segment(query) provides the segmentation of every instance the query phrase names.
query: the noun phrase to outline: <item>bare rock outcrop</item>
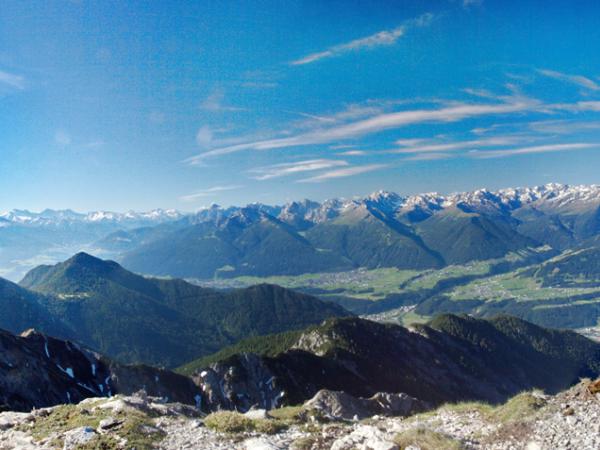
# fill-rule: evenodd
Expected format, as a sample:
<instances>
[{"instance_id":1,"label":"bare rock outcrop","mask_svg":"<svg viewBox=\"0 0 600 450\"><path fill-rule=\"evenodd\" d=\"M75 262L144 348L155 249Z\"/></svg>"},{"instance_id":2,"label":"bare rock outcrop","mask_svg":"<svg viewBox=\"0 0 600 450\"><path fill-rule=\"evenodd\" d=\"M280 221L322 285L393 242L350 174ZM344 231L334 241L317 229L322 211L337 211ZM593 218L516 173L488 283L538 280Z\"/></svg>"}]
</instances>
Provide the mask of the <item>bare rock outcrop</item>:
<instances>
[{"instance_id":1,"label":"bare rock outcrop","mask_svg":"<svg viewBox=\"0 0 600 450\"><path fill-rule=\"evenodd\" d=\"M318 411L326 417L338 420L359 420L377 415L384 416L408 416L429 409L430 405L406 394L402 393L378 393L369 398L358 398L340 391L321 390L311 399L304 404L305 408Z\"/></svg>"}]
</instances>

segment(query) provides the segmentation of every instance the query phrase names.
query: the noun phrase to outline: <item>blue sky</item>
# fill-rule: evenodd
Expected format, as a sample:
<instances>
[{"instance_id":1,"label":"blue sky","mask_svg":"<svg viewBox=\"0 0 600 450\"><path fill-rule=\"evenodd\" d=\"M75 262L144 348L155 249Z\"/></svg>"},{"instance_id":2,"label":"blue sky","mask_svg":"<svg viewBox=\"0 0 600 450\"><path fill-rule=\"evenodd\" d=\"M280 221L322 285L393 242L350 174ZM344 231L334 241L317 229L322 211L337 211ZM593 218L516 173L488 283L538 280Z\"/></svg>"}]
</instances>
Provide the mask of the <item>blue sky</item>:
<instances>
[{"instance_id":1,"label":"blue sky","mask_svg":"<svg viewBox=\"0 0 600 450\"><path fill-rule=\"evenodd\" d=\"M434 191L442 192L558 182L578 184L600 183L600 5L593 1L287 1L204 2L174 1L3 1L0 10L0 210L57 208L127 210L144 210L159 207L192 210L214 202L225 205L253 202L278 203L306 197L318 200L340 196L351 197L386 188L403 194Z\"/></svg>"}]
</instances>

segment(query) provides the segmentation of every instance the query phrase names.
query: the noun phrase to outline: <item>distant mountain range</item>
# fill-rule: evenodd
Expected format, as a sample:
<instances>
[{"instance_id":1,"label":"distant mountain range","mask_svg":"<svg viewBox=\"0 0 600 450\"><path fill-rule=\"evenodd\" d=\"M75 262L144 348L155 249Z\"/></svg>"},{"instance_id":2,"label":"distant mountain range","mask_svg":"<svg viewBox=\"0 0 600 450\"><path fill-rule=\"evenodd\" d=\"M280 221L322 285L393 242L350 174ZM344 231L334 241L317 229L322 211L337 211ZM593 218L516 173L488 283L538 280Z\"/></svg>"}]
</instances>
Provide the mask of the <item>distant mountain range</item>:
<instances>
[{"instance_id":1,"label":"distant mountain range","mask_svg":"<svg viewBox=\"0 0 600 450\"><path fill-rule=\"evenodd\" d=\"M81 213L70 210L57 210L47 209L38 213L25 210L14 210L0 213L0 222L5 226L12 224L48 225L52 224L85 222L92 223L124 223L136 225L146 225L178 220L185 218L190 224L211 221L230 216L245 208L257 210L271 215L297 228L308 227L331 219L338 216L347 208L363 204L375 206L381 211L399 216L411 214L411 221L417 221L444 209L458 207L462 209L471 208L480 212L494 212L515 210L527 206L545 210L575 210L579 207L600 202L600 185L567 185L555 183L540 186L521 188L511 188L494 191L483 189L446 195L435 193L427 193L404 197L389 191L378 191L363 198L327 200L321 203L309 200L296 201L280 206L271 206L259 203L253 203L243 207L234 207L222 208L217 205L202 208L195 213L185 213L171 209L167 210L159 209L143 212L130 211L123 213L104 211Z\"/></svg>"},{"instance_id":2,"label":"distant mountain range","mask_svg":"<svg viewBox=\"0 0 600 450\"><path fill-rule=\"evenodd\" d=\"M84 214L69 210L57 210L47 209L38 213L25 210L16 210L0 213L0 226L7 226L10 224L16 224L34 226L43 226L79 223L103 223L108 224L113 223L126 224L132 226L138 226L180 219L185 215L175 210L166 210L158 209L145 212L137 212L131 211L124 213L120 213L105 211L97 211Z\"/></svg>"},{"instance_id":3,"label":"distant mountain range","mask_svg":"<svg viewBox=\"0 0 600 450\"><path fill-rule=\"evenodd\" d=\"M286 275L295 275L308 272L337 271L360 267L393 267L404 269L440 268L447 265L502 257L510 252L546 244L559 251L584 243L600 234L600 186L576 187L560 185L549 185L530 189L512 189L495 192L484 190L446 196L427 194L404 198L392 193L379 192L358 200L333 200L320 203L310 201L294 202L278 208L257 204L241 208L221 208L214 206L165 227L130 230L109 235L97 243L99 248L116 253L117 259L130 269L144 273L205 279L215 277Z\"/></svg>"},{"instance_id":4,"label":"distant mountain range","mask_svg":"<svg viewBox=\"0 0 600 450\"><path fill-rule=\"evenodd\" d=\"M47 210L37 213L21 210L0 213L0 276L17 281L30 269L40 264L57 262L65 259L77 252L90 249L93 243L107 235L120 230L151 226L180 220L184 215L175 211L156 210L144 213L133 213L94 212L83 214L68 210Z\"/></svg>"},{"instance_id":5,"label":"distant mountain range","mask_svg":"<svg viewBox=\"0 0 600 450\"><path fill-rule=\"evenodd\" d=\"M66 261L52 266L40 266L28 273L19 285L0 279L0 328L17 333L32 327L54 336L75 340L116 360L131 363L143 362L155 365L176 366L196 357L212 353L245 337L302 328L330 317L349 315L344 309L332 303L326 303L314 297L271 285L262 285L226 292L202 288L182 281L146 278L127 271L114 262L99 259L84 253L79 253Z\"/></svg>"},{"instance_id":6,"label":"distant mountain range","mask_svg":"<svg viewBox=\"0 0 600 450\"><path fill-rule=\"evenodd\" d=\"M69 210L40 212L14 211L0 215L0 275L16 280L37 264L60 260L80 250L117 260L130 270L155 275L204 279L245 275L294 275L308 272L339 271L358 267L437 268L447 265L500 257L511 251L548 244L558 252L579 245L600 235L600 186L575 186L549 184L540 187L507 189L494 192L483 189L459 194L443 195L431 193L405 197L390 192L380 191L358 200L333 199L321 203L307 200L274 207L258 203L240 207L221 208L217 204L189 215L170 210L157 210L146 213L119 213L99 212L80 214Z\"/></svg>"}]
</instances>

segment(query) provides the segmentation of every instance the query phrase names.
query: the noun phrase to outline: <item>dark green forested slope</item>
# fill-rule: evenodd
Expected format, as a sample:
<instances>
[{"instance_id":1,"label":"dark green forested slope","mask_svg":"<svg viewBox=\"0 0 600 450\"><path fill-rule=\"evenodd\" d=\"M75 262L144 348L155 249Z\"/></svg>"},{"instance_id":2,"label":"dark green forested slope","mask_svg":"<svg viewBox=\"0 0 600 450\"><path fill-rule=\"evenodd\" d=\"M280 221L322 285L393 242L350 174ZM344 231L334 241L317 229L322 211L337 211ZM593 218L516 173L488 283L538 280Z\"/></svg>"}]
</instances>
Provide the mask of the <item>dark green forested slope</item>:
<instances>
[{"instance_id":1,"label":"dark green forested slope","mask_svg":"<svg viewBox=\"0 0 600 450\"><path fill-rule=\"evenodd\" d=\"M112 357L127 362L142 362L158 365L174 366L197 357L212 353L223 347L246 337L302 328L333 316L341 316L349 314L340 307L308 295L298 293L273 285L261 285L225 292L202 288L183 281L146 278L127 271L116 263L98 259L84 253L80 253L64 263L36 268L23 279L21 291L26 293L37 292L47 316L60 323L58 336L71 338ZM23 325L49 330L48 323L39 314ZM0 299L5 304L10 300Z\"/></svg>"},{"instance_id":2,"label":"dark green forested slope","mask_svg":"<svg viewBox=\"0 0 600 450\"><path fill-rule=\"evenodd\" d=\"M352 267L352 263L335 253L318 250L296 231L289 226L268 215L262 215L242 222L238 217L230 219L223 224L203 223L190 226L144 244L125 254L122 261L125 266L142 273L204 279L211 278L217 274L221 276L295 274L333 270L344 270Z\"/></svg>"},{"instance_id":3,"label":"dark green forested slope","mask_svg":"<svg viewBox=\"0 0 600 450\"><path fill-rule=\"evenodd\" d=\"M286 401L293 404L302 402L320 389L342 390L356 396L370 396L377 392L402 392L433 403L452 401L479 400L500 402L524 390L539 388L551 392L557 392L578 381L579 377L596 377L600 372L600 345L573 332L547 329L513 317L501 316L491 319L476 319L468 316L442 315L423 325L413 325L412 330L396 325L379 323L357 318L331 319L321 325L311 327L304 332L253 339L205 360L205 367L198 363L190 364L179 370L189 373L194 369L208 371L202 378L208 380L229 373L237 373L236 386L253 385L255 373L250 367L260 367L261 376L274 376L279 389L286 391ZM238 350L256 352L263 355L257 359L234 353Z\"/></svg>"},{"instance_id":4,"label":"dark green forested slope","mask_svg":"<svg viewBox=\"0 0 600 450\"><path fill-rule=\"evenodd\" d=\"M512 251L538 245L534 240L520 235L502 216L492 217L474 213L468 213L456 208L451 208L429 218L418 225L418 232L429 246L444 256L445 261L449 264L461 264L469 261L491 259L501 257Z\"/></svg>"},{"instance_id":5,"label":"dark green forested slope","mask_svg":"<svg viewBox=\"0 0 600 450\"><path fill-rule=\"evenodd\" d=\"M531 269L526 274L542 280L542 286L580 287L597 286L600 282L600 247L591 247L567 252L559 257L549 261Z\"/></svg>"}]
</instances>

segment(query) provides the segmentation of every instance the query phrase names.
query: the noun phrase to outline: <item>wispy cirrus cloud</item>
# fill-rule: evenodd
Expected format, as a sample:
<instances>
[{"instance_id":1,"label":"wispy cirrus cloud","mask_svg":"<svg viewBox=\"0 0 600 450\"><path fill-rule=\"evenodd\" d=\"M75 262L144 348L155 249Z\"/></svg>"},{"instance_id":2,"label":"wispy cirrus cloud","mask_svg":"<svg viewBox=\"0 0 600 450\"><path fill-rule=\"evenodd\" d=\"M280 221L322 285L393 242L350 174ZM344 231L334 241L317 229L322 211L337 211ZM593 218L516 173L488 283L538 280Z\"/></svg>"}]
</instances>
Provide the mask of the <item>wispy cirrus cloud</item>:
<instances>
[{"instance_id":1,"label":"wispy cirrus cloud","mask_svg":"<svg viewBox=\"0 0 600 450\"><path fill-rule=\"evenodd\" d=\"M449 159L455 156L454 154L435 152L429 153L422 153L418 154L405 158L405 161L433 161L440 160Z\"/></svg>"},{"instance_id":2,"label":"wispy cirrus cloud","mask_svg":"<svg viewBox=\"0 0 600 450\"><path fill-rule=\"evenodd\" d=\"M600 112L600 101L581 101L574 103L565 103L549 105L547 110L559 110L571 112Z\"/></svg>"},{"instance_id":3,"label":"wispy cirrus cloud","mask_svg":"<svg viewBox=\"0 0 600 450\"><path fill-rule=\"evenodd\" d=\"M377 114L368 118L328 127L313 130L293 136L248 142L216 148L187 159L186 162L190 164L199 164L204 158L220 156L246 150L267 150L336 142L415 124L453 122L481 116L498 115L531 111L541 108L542 104L536 100L527 98L515 97L509 101L498 103L455 103L433 109L419 109Z\"/></svg>"},{"instance_id":4,"label":"wispy cirrus cloud","mask_svg":"<svg viewBox=\"0 0 600 450\"><path fill-rule=\"evenodd\" d=\"M321 51L309 54L299 59L292 61L290 65L304 65L316 62L323 59L340 56L344 54L384 46L390 46L396 43L400 37L404 35L408 28L416 26L427 26L434 18L433 14L427 13L415 19L410 20L393 29L380 31L371 35L333 46Z\"/></svg>"},{"instance_id":5,"label":"wispy cirrus cloud","mask_svg":"<svg viewBox=\"0 0 600 450\"><path fill-rule=\"evenodd\" d=\"M405 154L416 153L443 152L470 149L482 147L492 147L512 145L535 139L534 137L525 135L508 135L506 136L497 136L483 139L463 140L448 142L425 141L426 143L419 142L417 145L408 145L398 149L388 150L387 153Z\"/></svg>"},{"instance_id":6,"label":"wispy cirrus cloud","mask_svg":"<svg viewBox=\"0 0 600 450\"><path fill-rule=\"evenodd\" d=\"M349 165L346 161L341 160L323 159L314 159L288 163L277 164L251 169L250 172L254 174L252 178L262 181L292 175L299 173L322 170Z\"/></svg>"},{"instance_id":7,"label":"wispy cirrus cloud","mask_svg":"<svg viewBox=\"0 0 600 450\"><path fill-rule=\"evenodd\" d=\"M295 128L314 128L315 126L332 125L371 116L382 113L384 110L384 105L373 102L369 102L366 104L349 104L342 110L332 114L324 114L320 115L301 112L296 112L294 113L306 118L303 121L294 123Z\"/></svg>"},{"instance_id":8,"label":"wispy cirrus cloud","mask_svg":"<svg viewBox=\"0 0 600 450\"><path fill-rule=\"evenodd\" d=\"M328 171L318 175L311 177L299 180L298 183L315 183L324 182L329 180L353 176L389 167L389 164L368 164L370 165L356 166Z\"/></svg>"},{"instance_id":9,"label":"wispy cirrus cloud","mask_svg":"<svg viewBox=\"0 0 600 450\"><path fill-rule=\"evenodd\" d=\"M3 84L7 86L15 89L22 90L25 88L25 78L22 76L0 70L0 84Z\"/></svg>"},{"instance_id":10,"label":"wispy cirrus cloud","mask_svg":"<svg viewBox=\"0 0 600 450\"><path fill-rule=\"evenodd\" d=\"M419 101L419 108L410 108L405 102L373 100L348 106L342 111L332 114L301 114L308 119L299 124L292 122L278 131L273 130L265 134L249 137L240 136L234 139L215 141L202 153L187 158L184 162L193 165L201 165L206 159L254 149L258 151L327 144L330 148L353 144L364 137L390 130L421 124L439 124L491 117L524 117L529 114L559 115L563 118L566 113L600 112L600 100L584 100L566 103L549 103L524 95L517 86L510 84L506 86L510 92L506 95L498 95L488 90L468 88L462 91L482 99L478 101L435 100ZM441 152L463 148L487 147L530 144L535 138L533 129L521 128L521 134L530 134L529 142L524 136L522 142L486 141L470 141L459 143L437 142L430 140L414 140L396 144L409 148L397 149L398 153ZM491 127L473 129L473 133L482 135L495 130L495 125ZM340 156L358 156L358 153L352 154L343 152ZM396 110L401 105L407 109ZM502 127L510 128L505 123Z\"/></svg>"},{"instance_id":11,"label":"wispy cirrus cloud","mask_svg":"<svg viewBox=\"0 0 600 450\"><path fill-rule=\"evenodd\" d=\"M600 148L600 143L564 143L560 144L549 144L534 146L514 148L482 151L474 150L469 153L469 156L482 159L507 157L512 156L519 155L543 153L556 152L573 151L597 148Z\"/></svg>"},{"instance_id":12,"label":"wispy cirrus cloud","mask_svg":"<svg viewBox=\"0 0 600 450\"><path fill-rule=\"evenodd\" d=\"M243 187L242 185L223 185L221 186L216 186L205 189L186 195L180 197L180 200L184 202L193 202L204 198L213 196L221 192L234 190L239 189Z\"/></svg>"},{"instance_id":13,"label":"wispy cirrus cloud","mask_svg":"<svg viewBox=\"0 0 600 450\"><path fill-rule=\"evenodd\" d=\"M366 151L362 150L349 150L341 152L335 154L337 155L342 156L363 156L368 154Z\"/></svg>"},{"instance_id":14,"label":"wispy cirrus cloud","mask_svg":"<svg viewBox=\"0 0 600 450\"><path fill-rule=\"evenodd\" d=\"M552 70L544 69L538 69L537 72L547 77L579 86L580 87L591 90L596 91L600 90L600 85L591 79L584 76L579 75L567 74L560 72Z\"/></svg>"},{"instance_id":15,"label":"wispy cirrus cloud","mask_svg":"<svg viewBox=\"0 0 600 450\"><path fill-rule=\"evenodd\" d=\"M536 132L543 133L566 134L570 134L576 132L580 132L600 130L600 121L596 120L587 121L565 120L548 120L546 121L536 121L527 123L528 128Z\"/></svg>"}]
</instances>

